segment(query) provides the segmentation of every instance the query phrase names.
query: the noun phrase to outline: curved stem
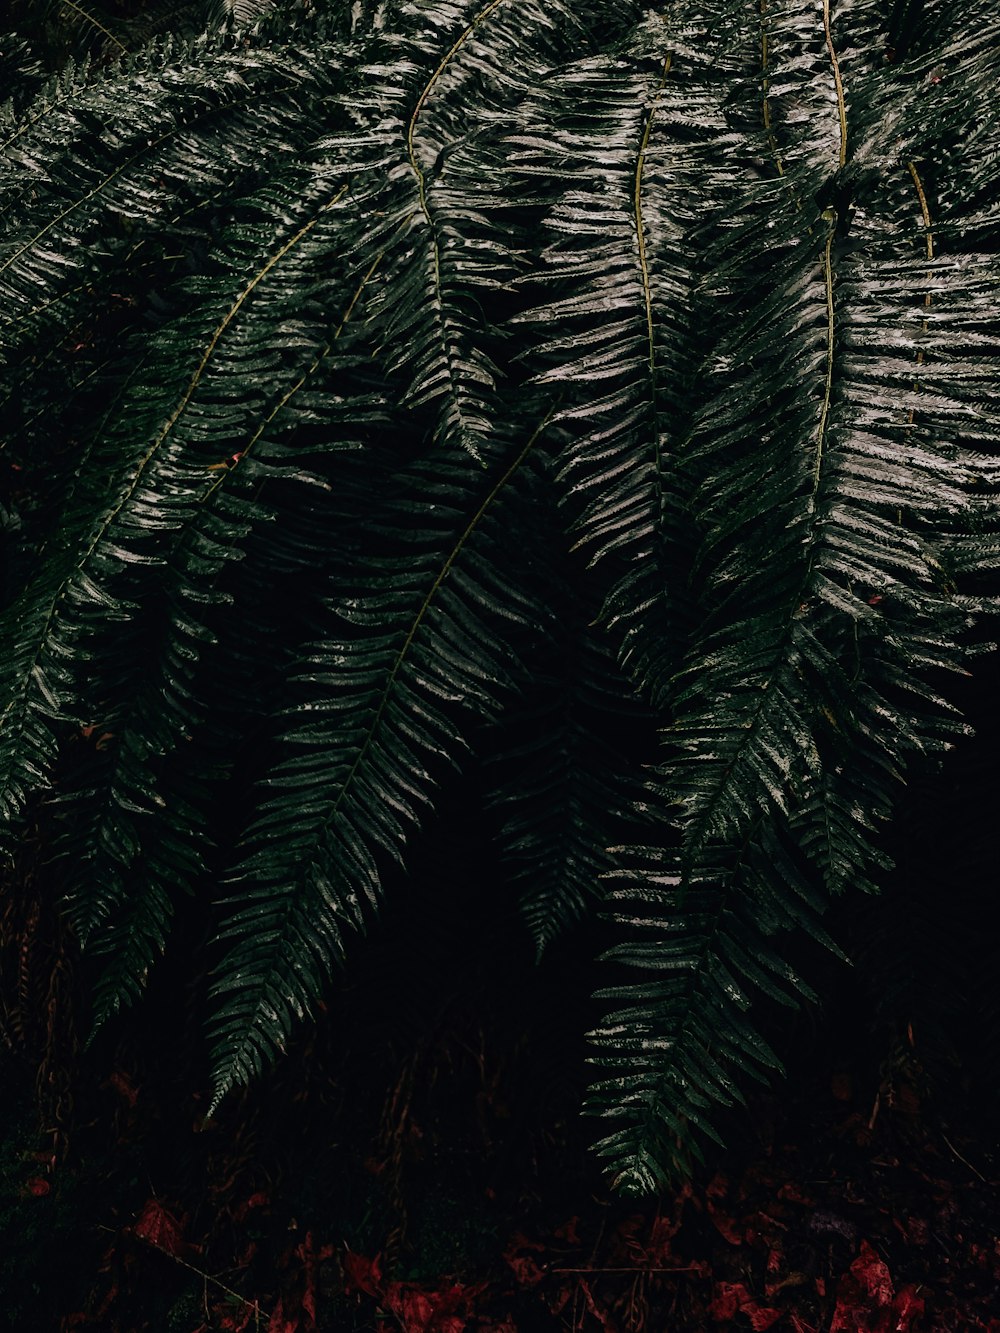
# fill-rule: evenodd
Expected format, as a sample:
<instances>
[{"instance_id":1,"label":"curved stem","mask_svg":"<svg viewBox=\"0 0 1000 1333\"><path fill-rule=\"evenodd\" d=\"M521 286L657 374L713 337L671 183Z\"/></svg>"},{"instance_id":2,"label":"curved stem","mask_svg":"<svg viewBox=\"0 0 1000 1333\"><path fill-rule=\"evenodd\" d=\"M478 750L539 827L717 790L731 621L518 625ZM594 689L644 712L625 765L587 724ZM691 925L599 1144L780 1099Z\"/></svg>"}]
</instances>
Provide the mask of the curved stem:
<instances>
[{"instance_id":1,"label":"curved stem","mask_svg":"<svg viewBox=\"0 0 1000 1333\"><path fill-rule=\"evenodd\" d=\"M823 19L825 39L830 58L836 91L840 130L839 166L844 167L847 159L847 142L848 132L843 82L839 62L833 42L831 24L831 9L830 0L823 0Z\"/></svg>"}]
</instances>

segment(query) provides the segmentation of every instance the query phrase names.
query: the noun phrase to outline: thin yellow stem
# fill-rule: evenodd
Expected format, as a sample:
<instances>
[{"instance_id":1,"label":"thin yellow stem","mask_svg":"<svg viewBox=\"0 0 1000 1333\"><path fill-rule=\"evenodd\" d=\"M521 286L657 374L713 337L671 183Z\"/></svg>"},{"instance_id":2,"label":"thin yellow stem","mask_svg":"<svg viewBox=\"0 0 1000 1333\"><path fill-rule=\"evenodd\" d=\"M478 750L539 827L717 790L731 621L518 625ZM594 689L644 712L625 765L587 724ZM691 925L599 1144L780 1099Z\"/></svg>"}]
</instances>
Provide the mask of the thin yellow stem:
<instances>
[{"instance_id":1,"label":"thin yellow stem","mask_svg":"<svg viewBox=\"0 0 1000 1333\"><path fill-rule=\"evenodd\" d=\"M830 0L823 0L823 19L826 44L831 62L837 97L840 131L839 166L844 167L847 159L847 140L848 136L846 110L843 82L839 63L833 41L831 25L831 9Z\"/></svg>"},{"instance_id":2,"label":"thin yellow stem","mask_svg":"<svg viewBox=\"0 0 1000 1333\"><path fill-rule=\"evenodd\" d=\"M433 253L434 289L440 302L442 298L443 284L441 266L441 253L437 233L428 202L426 176L417 156L415 136L418 120L432 92L452 59L479 25L501 6L507 0L491 0L488 4L476 15L448 50L424 87L411 114L407 127L406 142L408 159L417 181L419 206L428 225ZM441 338L450 378L454 379L451 353L442 327Z\"/></svg>"},{"instance_id":3,"label":"thin yellow stem","mask_svg":"<svg viewBox=\"0 0 1000 1333\"><path fill-rule=\"evenodd\" d=\"M126 55L128 48L117 38L96 18L77 4L72 0L59 0L62 4L71 9L100 31L115 45Z\"/></svg>"},{"instance_id":4,"label":"thin yellow stem","mask_svg":"<svg viewBox=\"0 0 1000 1333\"><path fill-rule=\"evenodd\" d=\"M784 167L781 158L776 136L773 129L768 91L769 85L768 71L769 63L769 44L766 24L767 8L766 0L760 0L761 28L761 55L763 75L762 80L762 104L763 122L768 140L779 175L784 175Z\"/></svg>"},{"instance_id":5,"label":"thin yellow stem","mask_svg":"<svg viewBox=\"0 0 1000 1333\"><path fill-rule=\"evenodd\" d=\"M256 1328L260 1327L260 1317L270 1318L270 1313L260 1308L259 1299L250 1300L224 1283L214 1276L139 1233L134 1233L153 1249L179 1265L200 1277L205 1285L211 1284L231 1299L239 1302L254 1314ZM103 1226L103 1230L112 1230Z\"/></svg>"},{"instance_id":6,"label":"thin yellow stem","mask_svg":"<svg viewBox=\"0 0 1000 1333\"><path fill-rule=\"evenodd\" d=\"M824 214L829 222L829 230L823 253L823 266L826 302L827 325L826 336L827 341L825 379L819 423L817 429L812 491L809 504L810 512L814 509L819 487L825 444L825 435L831 402L834 367L834 311L832 249L836 224L836 214L829 208Z\"/></svg>"},{"instance_id":7,"label":"thin yellow stem","mask_svg":"<svg viewBox=\"0 0 1000 1333\"><path fill-rule=\"evenodd\" d=\"M928 260L934 260L934 244L931 219L925 191L915 163L910 161L907 165L916 189L925 230L926 242L926 252Z\"/></svg>"},{"instance_id":8,"label":"thin yellow stem","mask_svg":"<svg viewBox=\"0 0 1000 1333\"><path fill-rule=\"evenodd\" d=\"M657 90L646 119L637 160L634 183L634 213L646 318L651 397L652 401L655 466L655 474L653 480L654 502L658 511L658 521L662 514L662 464L660 438L656 417L656 369L655 342L651 286L649 271L642 202L643 178L654 116L662 98L672 62L672 52L666 58Z\"/></svg>"},{"instance_id":9,"label":"thin yellow stem","mask_svg":"<svg viewBox=\"0 0 1000 1333\"><path fill-rule=\"evenodd\" d=\"M926 256L929 262L934 259L934 241L931 218L927 199L923 184L915 163L911 160L907 165L916 190L925 231ZM917 366L923 366L925 358L924 352L921 347L917 353ZM932 306L932 297L930 291L925 294L924 303L925 310ZM915 419L915 412L912 408L909 414L909 424L913 426ZM922 331L926 333L929 324L925 318L922 322ZM914 389L919 391L920 385L918 379L914 384Z\"/></svg>"},{"instance_id":10,"label":"thin yellow stem","mask_svg":"<svg viewBox=\"0 0 1000 1333\"><path fill-rule=\"evenodd\" d=\"M451 46L438 65L420 95L408 122L406 140L408 157L412 168L417 177L421 206L427 216L425 175L416 157L415 138L416 124L434 88L452 59L483 20L487 18L506 1L504 0L492 0L477 14Z\"/></svg>"}]
</instances>

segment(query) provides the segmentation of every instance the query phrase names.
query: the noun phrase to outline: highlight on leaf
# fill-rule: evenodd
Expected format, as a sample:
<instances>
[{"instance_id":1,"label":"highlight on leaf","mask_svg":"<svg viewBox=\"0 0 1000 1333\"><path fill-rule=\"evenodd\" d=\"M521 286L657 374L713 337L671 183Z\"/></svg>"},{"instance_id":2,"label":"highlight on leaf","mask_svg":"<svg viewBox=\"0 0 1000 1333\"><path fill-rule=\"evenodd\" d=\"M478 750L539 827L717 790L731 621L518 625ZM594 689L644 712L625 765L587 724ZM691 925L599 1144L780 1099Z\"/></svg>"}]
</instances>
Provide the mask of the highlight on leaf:
<instances>
[{"instance_id":1,"label":"highlight on leaf","mask_svg":"<svg viewBox=\"0 0 1000 1333\"><path fill-rule=\"evenodd\" d=\"M568 932L595 942L594 1082L586 1100L608 1173L623 1192L653 1192L695 1168L751 1086L781 1073L780 1011L822 999L812 959L844 954L827 909L877 892L892 869L884 835L913 772L932 771L967 732L953 678L975 669L998 560L998 136L992 59L1000 21L987 1L903 7L876 0L579 4L516 0L398 0L360 5L223 0L184 7L156 33L96 26L52 77L24 25L0 49L11 98L0 109L0 543L0 844L9 863L42 820L64 917L83 951L94 1028L120 1020L186 929L197 936L214 1102L259 1079L321 1006L342 958L406 892L420 831L445 820L455 783L482 807L490 857L541 963Z\"/></svg>"}]
</instances>

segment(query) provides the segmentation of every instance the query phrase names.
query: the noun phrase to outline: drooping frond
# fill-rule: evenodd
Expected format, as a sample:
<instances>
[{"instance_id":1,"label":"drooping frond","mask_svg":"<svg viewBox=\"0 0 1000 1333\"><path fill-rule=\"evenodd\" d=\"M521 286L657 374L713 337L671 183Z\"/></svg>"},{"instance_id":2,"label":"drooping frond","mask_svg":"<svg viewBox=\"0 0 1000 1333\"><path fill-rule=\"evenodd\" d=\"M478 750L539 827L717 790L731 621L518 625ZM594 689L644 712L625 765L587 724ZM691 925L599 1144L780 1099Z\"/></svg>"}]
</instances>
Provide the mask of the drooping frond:
<instances>
[{"instance_id":1,"label":"drooping frond","mask_svg":"<svg viewBox=\"0 0 1000 1333\"><path fill-rule=\"evenodd\" d=\"M621 1188L650 1190L689 1165L746 1082L780 1066L769 1040L768 1010L812 995L797 959L803 935L835 950L821 919L832 895L873 891L888 865L880 834L910 768L963 734L947 682L974 659L968 630L997 557L997 253L1000 155L991 60L1000 32L992 4L703 0L643 7L473 0L198 5L208 31L62 67L44 88L32 44L5 42L0 65L15 81L0 114L0 542L0 817L11 856L38 800L53 816L52 858L71 925L101 966L94 1008L99 1023L136 998L164 948L182 894L211 943L215 1098L259 1072L318 1001L350 934L364 929L456 769L486 796L515 899L540 948L584 912L604 903L612 934L590 1109L607 1122L600 1149Z\"/></svg>"},{"instance_id":2,"label":"drooping frond","mask_svg":"<svg viewBox=\"0 0 1000 1333\"><path fill-rule=\"evenodd\" d=\"M688 240L719 203L713 156L725 150L728 131L719 105L718 88L731 70L708 66L705 53L690 45L684 23L654 17L637 29L624 58L578 60L541 85L519 114L514 168L554 199L544 223L550 241L533 284L539 296L519 318L537 337L538 382L563 392L556 420L565 433L557 473L574 541L598 568L606 589L604 616L619 642L623 665L655 707L664 708L684 599L686 519L686 439L701 343L694 297L700 264Z\"/></svg>"},{"instance_id":3,"label":"drooping frond","mask_svg":"<svg viewBox=\"0 0 1000 1333\"><path fill-rule=\"evenodd\" d=\"M633 766L649 733L649 718L620 674L604 638L595 638L586 623L586 611L570 588L555 579L542 600L559 614L550 627L547 651L537 654L532 683L516 706L506 709L489 750L490 781L486 797L498 819L498 845L504 864L519 893L520 910L540 957L557 938L593 913L602 896L601 876L611 867L607 849L623 836L630 807L637 794Z\"/></svg>"},{"instance_id":4,"label":"drooping frond","mask_svg":"<svg viewBox=\"0 0 1000 1333\"><path fill-rule=\"evenodd\" d=\"M171 763L195 741L199 755L219 755L220 780L240 730L229 709L206 705L215 685L227 678L242 693L247 657L225 653L225 625L239 615L262 636L252 667L260 680L273 638L269 600L290 584L290 572L309 568L322 541L320 515L335 524L343 513L330 499L340 456L360 450L366 426L381 421L377 389L366 385L348 323L360 297L364 275L326 276L348 187L303 171L298 216L289 217L284 202L267 193L243 203L243 217L215 256L225 295L198 302L189 316L167 327L160 336L171 350L196 345L201 352L158 397L156 385L134 382L123 406L122 423L133 429L141 404L153 403L151 445L161 451L152 477L137 478L125 509L132 521L118 540L132 553L124 568L113 571L120 597L133 606L156 609L143 628L156 645L156 670L136 660L137 675L105 684L106 696L91 702L92 713L110 733L100 790L67 813L70 905L82 939L114 927L115 913L133 893L138 859L145 879L165 885L198 873L210 798L192 806L170 783ZM352 395L334 392L335 376L357 375ZM305 523L294 515L307 496L320 512ZM172 837L161 845L150 837L155 824L171 826ZM248 324L264 336L259 343L245 337Z\"/></svg>"},{"instance_id":5,"label":"drooping frond","mask_svg":"<svg viewBox=\"0 0 1000 1333\"><path fill-rule=\"evenodd\" d=\"M388 34L366 76L393 90L373 105L374 119L360 118L359 138L384 137L390 144L379 225L372 233L384 255L377 286L383 298L374 316L385 350L390 348L401 382L403 407L435 406L436 436L445 447L460 447L478 457L491 428L497 372L481 319L484 308L498 299L517 271L514 255L498 237L488 215L492 184L478 145L497 119L544 73L547 55L572 34L575 24L571 12L556 4L513 5L512 0L492 0L477 9L451 0L433 7L403 6L404 32Z\"/></svg>"},{"instance_id":6,"label":"drooping frond","mask_svg":"<svg viewBox=\"0 0 1000 1333\"><path fill-rule=\"evenodd\" d=\"M399 83L375 84L376 65L363 65L347 98L341 47L314 41L307 56L295 46L215 37L181 50L154 51L95 83L70 71L9 135L7 197L16 223L2 263L8 301L7 356L25 391L52 378L34 350L45 338L61 380L21 426L18 457L31 457L32 430L49 429L66 396L82 416L102 415L62 474L60 528L41 535L47 505L37 505L39 568L7 612L12 643L3 730L6 808L11 818L49 781L62 735L102 736L101 756L77 791L60 794L68 904L79 935L108 960L97 1005L98 1022L134 995L166 939L176 887L199 877L213 841L209 811L232 771L230 755L261 708L219 707L219 685L249 667L240 643L231 653L226 608L263 636L275 613L260 596L280 597L299 569L301 611L278 661L295 661L337 587L326 550L329 530L366 521L387 477L410 476L420 437L396 453L390 473L366 460L361 484L324 457L368 448L386 423L385 392L401 372L421 380L403 408L440 438L486 458L463 405L484 361L471 345L475 293L507 276L511 262L497 245L449 288L453 243L474 242L484 224L430 158L469 136L450 106L473 85L492 115L518 83L499 59L485 83L478 25L495 17L508 44L514 34L493 4L484 11L447 10L431 34L412 35L417 12L404 9L402 30L380 31L366 57L402 54ZM124 332L92 307L92 290L114 283L127 312ZM466 484L479 497L487 477L471 459L464 482L456 461L439 518ZM440 522L425 533L424 561L450 586L465 576L433 561ZM364 802L373 781L362 764L348 803ZM91 137L97 147L82 178L72 165ZM162 285L152 304L142 282L147 263ZM414 628L423 618L404 602L393 613ZM370 713L372 739L379 735L384 707ZM234 561L255 571L255 578L232 578ZM377 818L368 833L377 847L386 835ZM490 606L490 577L474 584ZM66 362L66 337L84 364ZM552 32L554 14L533 20ZM85 244L99 229L109 243ZM187 276L196 251L202 268Z\"/></svg>"},{"instance_id":7,"label":"drooping frond","mask_svg":"<svg viewBox=\"0 0 1000 1333\"><path fill-rule=\"evenodd\" d=\"M493 445L492 467L481 473L460 459L448 469L439 455L392 481L393 498L366 518L367 550L357 550L321 607L314 640L305 646L275 722L274 746L281 757L262 779L254 816L240 843L238 864L230 876L231 907L221 938L231 942L215 987L220 1009L214 1023L216 1098L253 1075L288 1034L294 1019L309 1011L347 932L361 930L379 903L381 868L402 856L407 840L432 802L433 789L462 753L470 720L493 717L522 672L513 637L538 619L532 595L490 562L535 435L502 451Z\"/></svg>"},{"instance_id":8,"label":"drooping frond","mask_svg":"<svg viewBox=\"0 0 1000 1333\"><path fill-rule=\"evenodd\" d=\"M248 273L245 255L216 286L217 296L177 324L168 324L151 346L132 329L125 341L138 361L125 372L107 364L108 348L95 338L96 365L87 366L80 383L55 380L53 398L47 401L44 381L50 369L25 352L43 338L64 353L58 340L74 334L77 314L94 282L132 251L132 236L166 216L168 229L182 216L192 187L210 194L250 168L269 132L284 145L298 123L301 86L292 95L293 106L264 112L245 96L248 83L258 72L270 89L310 77L299 62L245 57L241 63L225 52L216 59L195 58L189 71L194 84L211 86L207 118L214 123L227 71L240 104L225 130L232 151L219 175L189 116L167 107L161 127L139 122L134 150L126 146L124 167L104 162L81 181L74 172L70 203L59 197L33 211L31 220L5 249L0 272L9 312L2 331L31 416L17 444L26 460L34 434L60 410L55 392L88 406L89 380L98 375L111 401L63 467L60 524L40 546L37 572L4 616L11 649L4 662L4 706L0 731L1 800L9 818L16 814L32 788L45 781L45 764L54 754L54 726L67 719L86 726L128 692L127 677L81 679L79 656L100 658L100 644L149 615L143 591L161 584L169 535L182 529L214 480L211 468L228 459L227 442L242 440L234 412L256 424L253 401L233 409L234 380L220 390L215 357L262 281L346 190L346 181L315 180L305 196L297 226L282 217L274 252ZM70 119L80 130L87 121L65 112L57 95L51 106L8 147L11 160L22 165L33 158L32 135L48 137ZM119 138L133 123L115 99L116 81L103 81L92 114L112 115L103 130L109 155L122 154ZM91 242L96 227L107 226L107 209L116 218L128 218L132 232L95 249ZM253 375L271 374L277 349L257 349ZM160 69L135 79L143 91L148 77L169 103L171 90ZM117 669L141 674L142 660L120 655ZM238 354L229 375L248 371ZM139 370L148 352L157 364L151 371ZM72 258L68 268L52 259L65 251ZM155 122L155 98L149 98L149 115ZM280 383L265 390L280 398Z\"/></svg>"},{"instance_id":9,"label":"drooping frond","mask_svg":"<svg viewBox=\"0 0 1000 1333\"><path fill-rule=\"evenodd\" d=\"M620 919L632 930L661 932L655 944L624 943L613 955L632 967L669 970L669 980L616 989L614 999L635 999L596 1034L605 1049L634 1022L627 1060L606 1056L619 1079L603 1089L605 1112L625 1125L601 1144L624 1186L652 1189L685 1122L710 1130L706 1110L729 1101L734 1072L770 1062L758 1031L736 1014L783 975L771 932L794 923L820 938L818 915L829 893L865 887L884 858L873 838L912 756L938 747L963 730L937 684L940 671L962 669L969 605L955 594L948 563L951 544L972 522L975 496L989 476L962 444L994 430L975 331L995 279L975 255L946 263L931 258L924 209L899 214L901 187L914 179L904 157L885 178L857 175L847 188L856 126L883 76L872 56L867 6L843 7L836 34L826 5L819 34L812 7L786 7L767 47L769 109L762 132L747 143L771 169L764 179L744 168L745 196L730 218L718 218L703 291L722 331L711 358L690 446L691 465L701 477L695 504L703 533L695 573L705 617L677 683L675 714L664 734L667 753L650 784L650 810L677 809L677 862L651 848L623 853ZM801 79L824 106L800 119L800 97L784 116L777 88L793 96ZM829 61L826 99L811 63ZM730 934L727 919L753 905Z\"/></svg>"},{"instance_id":10,"label":"drooping frond","mask_svg":"<svg viewBox=\"0 0 1000 1333\"><path fill-rule=\"evenodd\" d=\"M601 1072L590 1090L587 1108L611 1130L596 1145L620 1191L636 1194L654 1193L671 1180L689 1175L706 1138L720 1142L716 1126L720 1110L742 1100L747 1079L760 1082L782 1067L753 1010L769 1002L790 1005L816 996L787 958L790 929L802 928L832 946L818 921L823 904L785 840L764 824L736 857L721 849L716 859L705 857L696 877L683 875L678 858L664 851L662 828L654 844L615 849L616 868L608 874L610 918L627 938L604 955L622 979L598 994L614 1006L591 1036Z\"/></svg>"}]
</instances>

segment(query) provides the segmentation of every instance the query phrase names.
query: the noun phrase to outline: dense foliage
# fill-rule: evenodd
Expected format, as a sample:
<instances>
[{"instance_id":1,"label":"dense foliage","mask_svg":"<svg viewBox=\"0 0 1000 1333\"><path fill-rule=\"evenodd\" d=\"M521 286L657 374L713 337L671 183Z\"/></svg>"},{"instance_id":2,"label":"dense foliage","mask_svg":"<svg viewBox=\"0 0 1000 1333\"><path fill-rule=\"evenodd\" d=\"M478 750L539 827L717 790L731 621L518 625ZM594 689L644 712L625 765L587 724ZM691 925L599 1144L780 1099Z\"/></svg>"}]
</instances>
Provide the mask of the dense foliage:
<instances>
[{"instance_id":1,"label":"dense foliage","mask_svg":"<svg viewBox=\"0 0 1000 1333\"><path fill-rule=\"evenodd\" d=\"M41 809L58 830L50 850L72 931L98 965L93 1016L99 1026L140 995L189 894L212 925L209 1029L216 1101L257 1075L319 1000L352 935L366 928L457 773L481 790L511 887L540 950L585 913L605 912L608 940L590 1109L607 1123L599 1148L620 1189L650 1191L689 1163L723 1107L780 1064L767 1039L768 1008L811 996L796 935L836 948L822 921L833 896L873 890L887 860L879 835L909 770L963 734L948 682L972 660L972 623L996 552L998 136L992 71L1000 18L993 3L782 0L564 6L552 0L420 0L321 6L218 6L211 29L70 65L44 87L31 42L9 40L1 53L11 95L0 120L0 356L3 360L3 650L0 662L0 802L10 863Z\"/></svg>"}]
</instances>

